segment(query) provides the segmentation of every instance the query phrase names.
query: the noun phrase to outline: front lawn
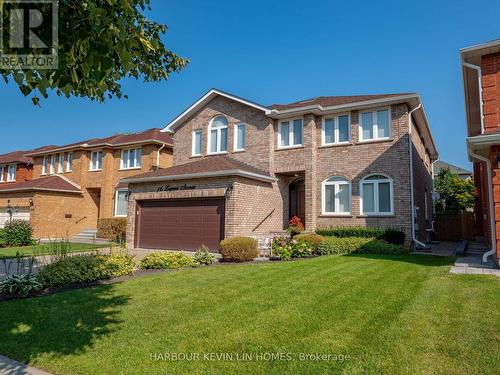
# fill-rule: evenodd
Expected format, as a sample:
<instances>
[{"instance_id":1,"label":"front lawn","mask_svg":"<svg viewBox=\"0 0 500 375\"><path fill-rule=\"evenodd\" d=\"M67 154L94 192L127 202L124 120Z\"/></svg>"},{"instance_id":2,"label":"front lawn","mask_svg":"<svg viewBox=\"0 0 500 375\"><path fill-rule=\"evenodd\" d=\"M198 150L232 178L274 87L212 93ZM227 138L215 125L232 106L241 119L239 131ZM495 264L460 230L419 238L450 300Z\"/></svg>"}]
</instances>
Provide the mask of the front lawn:
<instances>
[{"instance_id":1,"label":"front lawn","mask_svg":"<svg viewBox=\"0 0 500 375\"><path fill-rule=\"evenodd\" d=\"M453 259L427 256L352 256L327 256L292 262L257 263L209 267L148 275L122 283L72 291L39 298L0 302L0 354L24 361L57 374L232 374L338 373L443 374L495 374L500 366L500 281L493 276L453 275L448 272ZM300 360L300 353L331 355L327 360ZM173 360L171 353L181 353L194 360ZM343 362L333 360L336 355L348 355L350 359ZM282 352L282 360L275 359Z\"/></svg>"},{"instance_id":2,"label":"front lawn","mask_svg":"<svg viewBox=\"0 0 500 375\"><path fill-rule=\"evenodd\" d=\"M53 254L53 249L54 245L57 246L57 244L41 243L43 244L39 244L28 246L0 248L0 259L11 258L15 258L17 252L25 256L29 256L33 255L37 256L42 255ZM74 243L69 243L69 252L79 252L90 251L106 247L110 246L106 244L96 244Z\"/></svg>"}]
</instances>

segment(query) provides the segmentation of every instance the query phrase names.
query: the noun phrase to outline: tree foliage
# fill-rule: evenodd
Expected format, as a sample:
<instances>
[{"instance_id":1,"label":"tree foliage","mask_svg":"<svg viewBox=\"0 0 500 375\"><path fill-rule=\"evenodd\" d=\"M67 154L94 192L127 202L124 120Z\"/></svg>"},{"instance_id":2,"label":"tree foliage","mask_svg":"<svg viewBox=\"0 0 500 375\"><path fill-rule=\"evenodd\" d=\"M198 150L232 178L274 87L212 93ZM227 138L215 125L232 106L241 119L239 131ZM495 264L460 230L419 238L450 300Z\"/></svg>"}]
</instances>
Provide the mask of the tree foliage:
<instances>
[{"instance_id":1,"label":"tree foliage","mask_svg":"<svg viewBox=\"0 0 500 375\"><path fill-rule=\"evenodd\" d=\"M439 196L439 198L436 203L436 208L439 210L462 210L474 207L475 193L475 189L473 180L464 180L460 178L455 174L451 173L450 169L442 169L435 179L435 188Z\"/></svg>"},{"instance_id":2,"label":"tree foliage","mask_svg":"<svg viewBox=\"0 0 500 375\"><path fill-rule=\"evenodd\" d=\"M10 78L15 81L24 95L31 95L35 105L39 102L38 93L46 99L50 90L56 91L57 95L84 97L101 102L108 98L128 97L122 93L120 81L124 78L133 78L156 82L168 79L171 73L180 71L187 65L188 61L167 49L161 38L168 28L162 24L147 19L143 13L150 9L150 0L59 0L58 18L59 22L58 39L58 68L51 70L0 70L1 75L7 83ZM8 12L4 12L5 21L9 16Z\"/></svg>"}]
</instances>

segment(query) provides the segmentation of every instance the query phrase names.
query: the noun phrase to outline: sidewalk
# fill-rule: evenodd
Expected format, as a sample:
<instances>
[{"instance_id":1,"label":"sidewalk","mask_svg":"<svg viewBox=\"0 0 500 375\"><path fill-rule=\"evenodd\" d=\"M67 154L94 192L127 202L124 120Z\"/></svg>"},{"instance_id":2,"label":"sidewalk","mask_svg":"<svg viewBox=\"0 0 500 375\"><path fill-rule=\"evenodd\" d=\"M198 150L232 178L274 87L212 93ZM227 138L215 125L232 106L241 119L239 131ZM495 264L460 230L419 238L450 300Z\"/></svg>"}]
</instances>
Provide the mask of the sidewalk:
<instances>
[{"instance_id":1,"label":"sidewalk","mask_svg":"<svg viewBox=\"0 0 500 375\"><path fill-rule=\"evenodd\" d=\"M0 355L0 375L51 375L51 374L42 370L38 369L17 361L11 359L4 356Z\"/></svg>"}]
</instances>

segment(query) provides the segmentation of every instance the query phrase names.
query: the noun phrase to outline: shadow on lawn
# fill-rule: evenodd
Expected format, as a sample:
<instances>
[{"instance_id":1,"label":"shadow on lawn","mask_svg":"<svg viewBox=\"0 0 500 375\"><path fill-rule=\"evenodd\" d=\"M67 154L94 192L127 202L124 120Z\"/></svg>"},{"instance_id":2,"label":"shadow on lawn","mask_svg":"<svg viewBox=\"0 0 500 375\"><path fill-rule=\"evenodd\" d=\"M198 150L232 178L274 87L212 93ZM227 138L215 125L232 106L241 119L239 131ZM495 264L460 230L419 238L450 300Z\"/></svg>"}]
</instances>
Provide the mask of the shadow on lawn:
<instances>
[{"instance_id":1,"label":"shadow on lawn","mask_svg":"<svg viewBox=\"0 0 500 375\"><path fill-rule=\"evenodd\" d=\"M0 330L1 334L0 345L0 353L14 359L29 363L34 359L42 355L49 355L56 358L62 355L77 354L94 345L99 338L108 335L117 330L122 322L119 317L122 306L127 304L130 297L115 293L115 285L106 285L98 287L89 288L56 294L45 297L26 299L4 302L0 302Z\"/></svg>"},{"instance_id":2,"label":"shadow on lawn","mask_svg":"<svg viewBox=\"0 0 500 375\"><path fill-rule=\"evenodd\" d=\"M455 257L435 256L436 255L419 254L397 255L387 255L365 254L359 254L351 253L344 256L351 257L364 258L369 259L386 260L391 261L408 263L426 266L440 267L445 266L452 266L455 261Z\"/></svg>"}]
</instances>

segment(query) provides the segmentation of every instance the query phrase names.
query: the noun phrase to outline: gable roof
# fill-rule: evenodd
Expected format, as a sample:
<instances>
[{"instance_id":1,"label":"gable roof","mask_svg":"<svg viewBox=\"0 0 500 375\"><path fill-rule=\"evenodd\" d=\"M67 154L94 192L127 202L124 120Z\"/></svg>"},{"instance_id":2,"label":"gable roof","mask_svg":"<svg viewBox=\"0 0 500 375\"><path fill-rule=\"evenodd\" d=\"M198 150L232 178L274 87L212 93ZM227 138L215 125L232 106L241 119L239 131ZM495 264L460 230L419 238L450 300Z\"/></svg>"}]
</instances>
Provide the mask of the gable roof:
<instances>
[{"instance_id":1,"label":"gable roof","mask_svg":"<svg viewBox=\"0 0 500 375\"><path fill-rule=\"evenodd\" d=\"M195 161L167 168L162 168L155 171L137 175L129 178L122 179L119 183L128 183L152 181L182 180L183 179L230 176L241 176L254 179L266 181L273 181L275 180L269 173L232 158L227 156L208 156Z\"/></svg>"},{"instance_id":2,"label":"gable roof","mask_svg":"<svg viewBox=\"0 0 500 375\"><path fill-rule=\"evenodd\" d=\"M80 187L67 179L59 175L52 175L54 176L43 177L36 179L25 181L24 182L10 183L0 185L0 193L12 192L35 191L52 191L72 193L82 193Z\"/></svg>"},{"instance_id":3,"label":"gable roof","mask_svg":"<svg viewBox=\"0 0 500 375\"><path fill-rule=\"evenodd\" d=\"M84 148L84 149L102 146L115 147L126 145L145 143L153 143L166 144L173 147L173 140L170 134L163 132L158 128L153 128L148 130L127 134L119 134L103 138L95 138L61 146L46 146L37 150L34 150L26 155L32 156L41 155L49 153L62 151L66 150Z\"/></svg>"},{"instance_id":4,"label":"gable roof","mask_svg":"<svg viewBox=\"0 0 500 375\"><path fill-rule=\"evenodd\" d=\"M437 175L441 170L445 169L449 169L451 173L459 175L463 175L472 176L472 171L467 170L458 166L445 162L441 160L439 160L434 163L434 174Z\"/></svg>"}]
</instances>

